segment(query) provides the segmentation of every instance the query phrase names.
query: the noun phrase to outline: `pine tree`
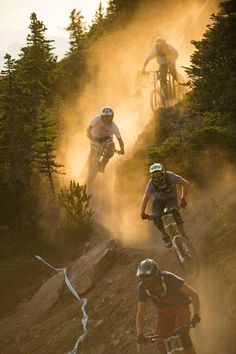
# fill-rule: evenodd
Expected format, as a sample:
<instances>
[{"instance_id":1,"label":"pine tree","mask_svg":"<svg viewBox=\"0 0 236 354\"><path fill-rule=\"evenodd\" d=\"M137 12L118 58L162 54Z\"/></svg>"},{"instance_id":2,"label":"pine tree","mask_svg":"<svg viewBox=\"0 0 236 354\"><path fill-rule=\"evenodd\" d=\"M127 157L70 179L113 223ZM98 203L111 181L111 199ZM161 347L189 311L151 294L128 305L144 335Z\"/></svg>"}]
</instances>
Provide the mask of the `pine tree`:
<instances>
[{"instance_id":1,"label":"pine tree","mask_svg":"<svg viewBox=\"0 0 236 354\"><path fill-rule=\"evenodd\" d=\"M56 162L56 153L55 155L56 147L57 134L56 130L57 122L56 118L58 114L57 109L54 113L53 110L48 110L42 109L36 132L35 147L35 151L36 165L40 173L46 175L49 181L51 190L54 197L56 196L54 183L53 178L53 174L63 174L62 169L63 165Z\"/></svg>"},{"instance_id":2,"label":"pine tree","mask_svg":"<svg viewBox=\"0 0 236 354\"><path fill-rule=\"evenodd\" d=\"M1 113L0 118L0 162L0 168L3 169L1 175L9 176L10 179L15 179L18 171L17 160L18 151L17 146L17 132L18 128L16 116L17 116L17 96L16 98L17 85L15 75L15 60L10 57L9 53L4 56L5 61L4 68L1 73L0 86L0 109Z\"/></svg>"},{"instance_id":3,"label":"pine tree","mask_svg":"<svg viewBox=\"0 0 236 354\"><path fill-rule=\"evenodd\" d=\"M59 199L61 206L65 209L67 217L68 223L69 228L74 229L76 236L81 238L85 238L91 230L93 222L93 216L94 212L90 206L90 200L91 196L87 194L86 185L81 185L71 180L69 186L62 189L59 195Z\"/></svg>"},{"instance_id":4,"label":"pine tree","mask_svg":"<svg viewBox=\"0 0 236 354\"><path fill-rule=\"evenodd\" d=\"M235 116L236 116L236 46L235 36L236 20L235 0L229 0L220 4L220 12L211 16L213 22L208 26L208 30L204 34L202 40L192 42L196 48L191 58L191 66L187 70L192 88L193 88L191 97L196 107L201 111L206 111L213 110L223 113L227 113L231 112L231 117L236 122Z\"/></svg>"},{"instance_id":5,"label":"pine tree","mask_svg":"<svg viewBox=\"0 0 236 354\"><path fill-rule=\"evenodd\" d=\"M118 26L122 26L125 24L129 23L130 18L137 8L140 0L110 0L108 1L107 12L107 26L109 26L115 23L116 27Z\"/></svg>"},{"instance_id":6,"label":"pine tree","mask_svg":"<svg viewBox=\"0 0 236 354\"><path fill-rule=\"evenodd\" d=\"M40 115L40 106L49 106L53 103L54 95L54 88L56 77L56 58L52 52L52 41L45 38L45 34L46 28L42 22L38 20L36 14L33 12L30 18L31 22L29 27L31 31L27 38L27 46L21 49L20 59L17 62L17 79L19 83L19 89L21 117L21 150L24 157L23 165L25 166L26 179L29 179L32 172L34 155L33 150L36 128L41 118Z\"/></svg>"},{"instance_id":7,"label":"pine tree","mask_svg":"<svg viewBox=\"0 0 236 354\"><path fill-rule=\"evenodd\" d=\"M104 34L105 30L105 16L104 11L102 5L101 1L95 14L94 20L92 21L92 25L90 26L89 35L91 37L95 39L102 36Z\"/></svg>"},{"instance_id":8,"label":"pine tree","mask_svg":"<svg viewBox=\"0 0 236 354\"><path fill-rule=\"evenodd\" d=\"M74 51L79 51L84 48L85 44L86 34L86 30L84 22L84 18L80 11L76 11L76 9L73 9L70 14L70 23L66 28L66 29L69 33L70 42L70 49L69 53L76 52Z\"/></svg>"}]
</instances>

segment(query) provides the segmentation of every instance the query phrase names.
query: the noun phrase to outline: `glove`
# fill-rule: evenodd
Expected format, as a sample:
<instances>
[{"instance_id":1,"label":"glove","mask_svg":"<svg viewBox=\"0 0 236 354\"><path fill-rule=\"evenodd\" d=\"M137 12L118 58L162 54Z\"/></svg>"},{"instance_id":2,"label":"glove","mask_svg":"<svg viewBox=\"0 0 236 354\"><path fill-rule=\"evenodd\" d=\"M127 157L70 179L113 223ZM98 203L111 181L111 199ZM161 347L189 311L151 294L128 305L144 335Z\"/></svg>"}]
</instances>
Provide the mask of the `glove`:
<instances>
[{"instance_id":1,"label":"glove","mask_svg":"<svg viewBox=\"0 0 236 354\"><path fill-rule=\"evenodd\" d=\"M184 208L187 206L187 202L185 198L181 198L180 201L180 205L183 209Z\"/></svg>"},{"instance_id":2,"label":"glove","mask_svg":"<svg viewBox=\"0 0 236 354\"><path fill-rule=\"evenodd\" d=\"M140 214L142 219L144 220L149 218L149 217L143 210Z\"/></svg>"},{"instance_id":3,"label":"glove","mask_svg":"<svg viewBox=\"0 0 236 354\"><path fill-rule=\"evenodd\" d=\"M139 344L143 344L148 343L148 339L142 334L139 334L136 339L136 343Z\"/></svg>"},{"instance_id":4,"label":"glove","mask_svg":"<svg viewBox=\"0 0 236 354\"><path fill-rule=\"evenodd\" d=\"M195 328L198 322L199 323L201 320L200 315L198 314L194 314L194 315L191 321L192 327Z\"/></svg>"}]
</instances>

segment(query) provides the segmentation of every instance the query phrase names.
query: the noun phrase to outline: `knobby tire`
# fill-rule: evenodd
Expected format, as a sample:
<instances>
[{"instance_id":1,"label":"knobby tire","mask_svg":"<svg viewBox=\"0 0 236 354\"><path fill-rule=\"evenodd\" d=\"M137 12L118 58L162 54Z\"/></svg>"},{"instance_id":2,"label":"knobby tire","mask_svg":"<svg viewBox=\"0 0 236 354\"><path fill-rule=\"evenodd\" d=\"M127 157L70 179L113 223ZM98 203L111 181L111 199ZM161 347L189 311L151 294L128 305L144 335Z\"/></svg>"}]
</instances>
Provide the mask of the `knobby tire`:
<instances>
[{"instance_id":1,"label":"knobby tire","mask_svg":"<svg viewBox=\"0 0 236 354\"><path fill-rule=\"evenodd\" d=\"M189 240L182 236L176 236L173 241L174 250L180 266L187 278L192 279L193 279L198 275L199 271L199 262L196 253L192 244ZM181 257L179 254L180 251Z\"/></svg>"}]
</instances>

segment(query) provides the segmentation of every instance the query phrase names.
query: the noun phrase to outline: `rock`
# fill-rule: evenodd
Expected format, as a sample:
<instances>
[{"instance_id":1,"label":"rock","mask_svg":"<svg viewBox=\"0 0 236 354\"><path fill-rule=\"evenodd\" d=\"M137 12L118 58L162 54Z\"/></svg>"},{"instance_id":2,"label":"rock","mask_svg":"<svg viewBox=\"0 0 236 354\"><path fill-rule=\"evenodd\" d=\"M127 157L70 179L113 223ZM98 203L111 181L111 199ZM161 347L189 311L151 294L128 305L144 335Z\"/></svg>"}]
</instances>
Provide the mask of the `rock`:
<instances>
[{"instance_id":1,"label":"rock","mask_svg":"<svg viewBox=\"0 0 236 354\"><path fill-rule=\"evenodd\" d=\"M108 241L101 243L90 249L86 254L81 257L76 261L68 272L70 280L74 287L78 287L81 282L81 277L85 275L87 277L82 281L87 284L86 286L87 288L88 284L90 289L94 283L104 277L105 273L114 265L118 258L119 248L118 243L114 240Z\"/></svg>"},{"instance_id":2,"label":"rock","mask_svg":"<svg viewBox=\"0 0 236 354\"><path fill-rule=\"evenodd\" d=\"M31 322L35 321L41 316L47 312L55 303L60 295L64 285L64 272L57 272L54 276L50 278L44 283L33 297L28 304L25 305L25 317Z\"/></svg>"},{"instance_id":3,"label":"rock","mask_svg":"<svg viewBox=\"0 0 236 354\"><path fill-rule=\"evenodd\" d=\"M19 333L16 337L16 342L20 342L22 339L26 337L27 333L26 332L23 332Z\"/></svg>"},{"instance_id":4,"label":"rock","mask_svg":"<svg viewBox=\"0 0 236 354\"><path fill-rule=\"evenodd\" d=\"M104 319L99 320L97 323L96 323L94 327L97 329L101 327L104 323Z\"/></svg>"},{"instance_id":5,"label":"rock","mask_svg":"<svg viewBox=\"0 0 236 354\"><path fill-rule=\"evenodd\" d=\"M117 339L113 341L112 344L113 347L117 347L120 343L120 339Z\"/></svg>"},{"instance_id":6,"label":"rock","mask_svg":"<svg viewBox=\"0 0 236 354\"><path fill-rule=\"evenodd\" d=\"M85 274L83 274L79 279L77 284L74 286L77 291L80 294L78 295L82 295L84 294L93 288L94 284L93 281L89 275Z\"/></svg>"}]
</instances>

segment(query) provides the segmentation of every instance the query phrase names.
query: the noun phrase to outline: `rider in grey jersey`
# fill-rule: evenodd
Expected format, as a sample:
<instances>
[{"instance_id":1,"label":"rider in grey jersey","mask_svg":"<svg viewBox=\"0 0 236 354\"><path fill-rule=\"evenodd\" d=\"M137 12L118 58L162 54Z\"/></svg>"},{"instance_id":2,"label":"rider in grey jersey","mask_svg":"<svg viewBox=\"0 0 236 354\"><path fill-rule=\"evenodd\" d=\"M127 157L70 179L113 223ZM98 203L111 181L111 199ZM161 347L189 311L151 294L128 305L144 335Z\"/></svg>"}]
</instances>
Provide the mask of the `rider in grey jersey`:
<instances>
[{"instance_id":1,"label":"rider in grey jersey","mask_svg":"<svg viewBox=\"0 0 236 354\"><path fill-rule=\"evenodd\" d=\"M166 206L169 209L173 208L177 208L179 204L177 194L177 185L181 185L181 191L180 206L184 208L187 205L186 198L188 191L189 186L189 182L181 177L169 171L165 171L163 165L159 163L155 163L150 166L149 170L151 177L147 185L142 201L140 209L140 214L143 220L149 217L145 212L146 208L148 202L151 197L153 198L152 210L156 215L154 222L155 226L159 229L163 237L164 242L166 247L171 247L171 242L168 234L166 233L161 216ZM179 212L176 210L172 212L179 229L182 236L186 237L185 231L183 225L183 221Z\"/></svg>"}]
</instances>

